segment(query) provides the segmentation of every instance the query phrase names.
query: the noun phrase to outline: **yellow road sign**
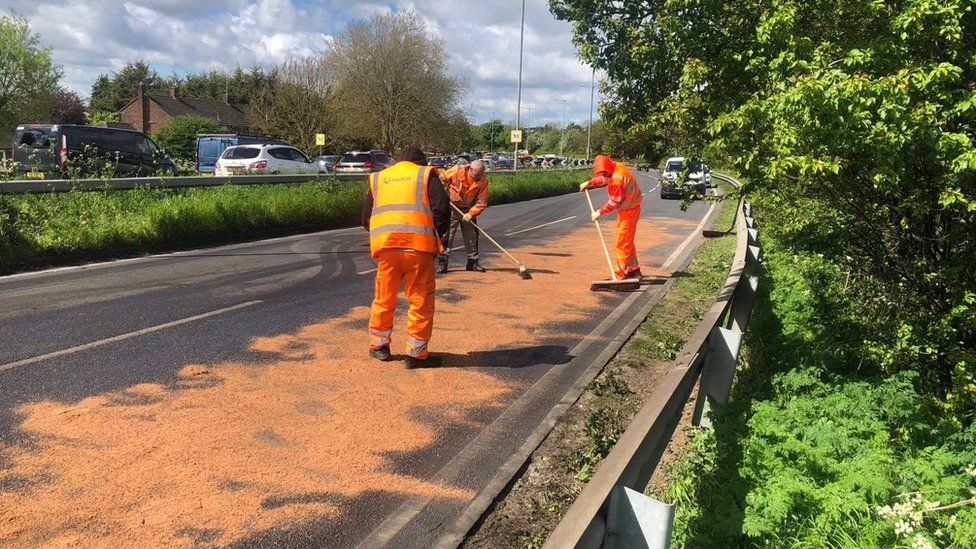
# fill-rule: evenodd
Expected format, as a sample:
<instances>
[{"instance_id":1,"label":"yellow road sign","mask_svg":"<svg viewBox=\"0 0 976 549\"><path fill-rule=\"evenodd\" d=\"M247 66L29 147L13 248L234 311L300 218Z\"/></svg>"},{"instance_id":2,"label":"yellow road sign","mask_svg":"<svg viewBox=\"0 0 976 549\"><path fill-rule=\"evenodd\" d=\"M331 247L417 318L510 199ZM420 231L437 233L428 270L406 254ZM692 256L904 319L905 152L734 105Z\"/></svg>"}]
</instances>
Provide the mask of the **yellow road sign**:
<instances>
[{"instance_id":1,"label":"yellow road sign","mask_svg":"<svg viewBox=\"0 0 976 549\"><path fill-rule=\"evenodd\" d=\"M522 140L522 130L512 130L511 133L511 142L514 143L520 143Z\"/></svg>"},{"instance_id":2,"label":"yellow road sign","mask_svg":"<svg viewBox=\"0 0 976 549\"><path fill-rule=\"evenodd\" d=\"M319 133L315 135L315 145L318 146L324 146L325 144L325 134L323 133Z\"/></svg>"}]
</instances>

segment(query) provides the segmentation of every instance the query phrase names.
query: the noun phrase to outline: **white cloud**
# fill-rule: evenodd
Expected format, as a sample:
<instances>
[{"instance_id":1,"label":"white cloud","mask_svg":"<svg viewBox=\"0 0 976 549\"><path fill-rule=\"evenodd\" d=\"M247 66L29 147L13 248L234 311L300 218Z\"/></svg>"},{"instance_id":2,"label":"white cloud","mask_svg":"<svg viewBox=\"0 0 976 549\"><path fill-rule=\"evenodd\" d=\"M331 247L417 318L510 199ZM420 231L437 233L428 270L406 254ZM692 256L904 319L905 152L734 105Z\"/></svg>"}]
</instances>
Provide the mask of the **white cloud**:
<instances>
[{"instance_id":1,"label":"white cloud","mask_svg":"<svg viewBox=\"0 0 976 549\"><path fill-rule=\"evenodd\" d=\"M200 70L258 66L268 67L291 57L309 55L319 50L350 21L377 13L411 9L426 21L431 35L442 39L451 58L451 72L466 78L471 86L462 106L475 120L484 121L493 115L509 122L515 118L520 16L520 1L512 0L487 4L477 0L414 0L402 2L347 2L340 0L97 0L15 0L4 3L31 19L33 29L41 35L42 42L53 47L55 60L64 67L66 85L85 96L97 75L116 70L132 59L143 58L164 75ZM571 27L549 14L546 0L527 0L523 76L523 123L561 122L563 105L558 99L574 99L566 105L566 121L585 122L588 115L590 70L578 61L571 39Z\"/></svg>"}]
</instances>

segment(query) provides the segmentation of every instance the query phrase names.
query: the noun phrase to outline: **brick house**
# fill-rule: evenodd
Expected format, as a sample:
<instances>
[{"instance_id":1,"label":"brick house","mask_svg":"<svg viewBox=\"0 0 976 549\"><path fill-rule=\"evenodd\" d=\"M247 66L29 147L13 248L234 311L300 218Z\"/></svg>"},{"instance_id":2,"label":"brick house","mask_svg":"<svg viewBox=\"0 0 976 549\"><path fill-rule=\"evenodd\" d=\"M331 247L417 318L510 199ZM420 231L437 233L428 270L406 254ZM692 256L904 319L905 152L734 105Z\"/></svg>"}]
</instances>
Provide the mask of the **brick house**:
<instances>
[{"instance_id":1,"label":"brick house","mask_svg":"<svg viewBox=\"0 0 976 549\"><path fill-rule=\"evenodd\" d=\"M232 133L253 133L249 118L249 109L247 105L216 101L179 97L177 88L173 86L169 95L161 95L144 93L143 84L139 84L135 98L120 110L120 122L128 124L141 131L150 133L165 125L174 117L184 115L195 115L212 119L224 126Z\"/></svg>"}]
</instances>

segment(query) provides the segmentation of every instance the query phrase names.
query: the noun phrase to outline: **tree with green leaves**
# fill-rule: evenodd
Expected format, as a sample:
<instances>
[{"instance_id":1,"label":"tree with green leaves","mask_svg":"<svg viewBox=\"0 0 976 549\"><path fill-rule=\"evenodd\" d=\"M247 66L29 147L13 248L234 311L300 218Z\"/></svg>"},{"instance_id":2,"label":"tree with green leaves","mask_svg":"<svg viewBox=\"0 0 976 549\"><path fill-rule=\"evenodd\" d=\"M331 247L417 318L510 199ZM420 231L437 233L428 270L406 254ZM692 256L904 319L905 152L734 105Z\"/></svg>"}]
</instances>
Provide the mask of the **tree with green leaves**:
<instances>
[{"instance_id":1,"label":"tree with green leaves","mask_svg":"<svg viewBox=\"0 0 976 549\"><path fill-rule=\"evenodd\" d=\"M60 67L54 63L50 48L41 47L38 35L32 32L28 21L11 12L7 14L0 14L0 136L0 142L7 142L18 122L44 122L50 112L62 73Z\"/></svg>"},{"instance_id":2,"label":"tree with green leaves","mask_svg":"<svg viewBox=\"0 0 976 549\"><path fill-rule=\"evenodd\" d=\"M196 148L196 134L226 132L226 128L212 119L195 115L182 115L173 118L165 125L153 132L152 137L159 146L166 150L169 155L177 160L188 162L194 159Z\"/></svg>"},{"instance_id":3,"label":"tree with green leaves","mask_svg":"<svg viewBox=\"0 0 976 549\"><path fill-rule=\"evenodd\" d=\"M464 83L450 75L447 69L448 58L441 40L432 37L421 17L409 10L389 14L377 14L366 20L354 21L331 42L326 53L326 60L335 75L338 110L341 115L337 129L343 138L355 141L370 141L391 152L408 143L433 144L437 142L438 127L450 117L456 108Z\"/></svg>"},{"instance_id":4,"label":"tree with green leaves","mask_svg":"<svg viewBox=\"0 0 976 549\"><path fill-rule=\"evenodd\" d=\"M168 93L169 83L154 70L144 60L137 60L128 63L112 75L99 75L93 84L90 101L90 107L93 112L118 112L127 104L135 98L138 86L142 84L145 93Z\"/></svg>"}]
</instances>

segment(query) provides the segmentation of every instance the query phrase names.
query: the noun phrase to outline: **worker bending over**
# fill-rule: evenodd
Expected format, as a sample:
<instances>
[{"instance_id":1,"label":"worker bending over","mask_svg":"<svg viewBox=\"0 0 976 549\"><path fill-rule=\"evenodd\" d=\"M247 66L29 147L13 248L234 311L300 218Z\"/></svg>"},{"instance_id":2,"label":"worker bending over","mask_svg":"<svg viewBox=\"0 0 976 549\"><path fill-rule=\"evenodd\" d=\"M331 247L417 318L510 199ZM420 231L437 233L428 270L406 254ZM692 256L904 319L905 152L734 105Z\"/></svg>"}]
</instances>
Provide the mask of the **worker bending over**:
<instances>
[{"instance_id":1,"label":"worker bending over","mask_svg":"<svg viewBox=\"0 0 976 549\"><path fill-rule=\"evenodd\" d=\"M370 356L384 362L391 358L390 346L399 287L402 282L409 305L407 321L407 357L405 361L408 368L437 364L437 357L429 355L428 346L432 332L435 307L435 288L434 261L442 246L439 235L448 232L451 217L448 198L434 168L427 166L425 156L419 147L408 145L401 154L396 164L370 176L363 214L364 227L370 232L370 246L372 257L378 259L378 269L375 280L375 293L369 322Z\"/></svg>"},{"instance_id":2,"label":"worker bending over","mask_svg":"<svg viewBox=\"0 0 976 549\"><path fill-rule=\"evenodd\" d=\"M642 275L639 265L634 240L641 212L642 193L630 170L622 163L613 161L606 155L596 155L594 162L594 177L580 185L580 190L607 186L609 199L603 207L592 213L592 220L596 220L601 216L616 210L618 214L616 241L617 268L616 275L618 279L640 279Z\"/></svg>"},{"instance_id":3,"label":"worker bending over","mask_svg":"<svg viewBox=\"0 0 976 549\"><path fill-rule=\"evenodd\" d=\"M440 177L448 192L451 201L458 210L453 209L449 232L442 234L443 250L437 259L437 273L442 274L448 271L449 256L457 229L460 225L467 256L466 271L486 272L479 262L479 234L476 228L477 218L487 207L488 182L483 163L478 159L466 165L457 165L442 173Z\"/></svg>"}]
</instances>

